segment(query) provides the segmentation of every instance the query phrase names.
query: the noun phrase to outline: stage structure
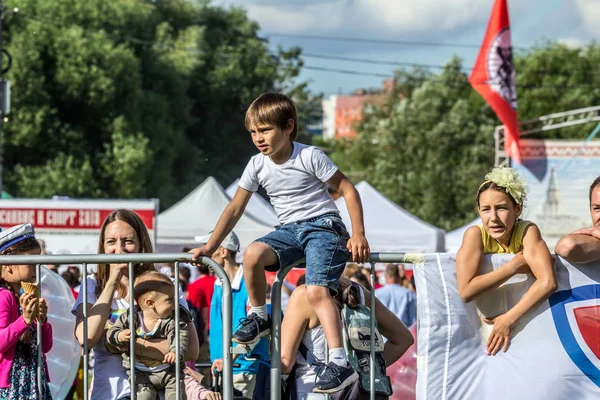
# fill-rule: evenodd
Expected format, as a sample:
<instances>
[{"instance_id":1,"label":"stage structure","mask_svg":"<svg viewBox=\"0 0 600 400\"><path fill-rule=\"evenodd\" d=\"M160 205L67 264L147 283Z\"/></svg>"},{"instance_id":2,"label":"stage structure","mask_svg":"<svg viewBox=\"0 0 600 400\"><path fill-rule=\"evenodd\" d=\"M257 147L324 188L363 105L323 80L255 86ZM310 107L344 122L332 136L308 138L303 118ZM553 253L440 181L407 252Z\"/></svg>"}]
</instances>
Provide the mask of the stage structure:
<instances>
[{"instance_id":1,"label":"stage structure","mask_svg":"<svg viewBox=\"0 0 600 400\"><path fill-rule=\"evenodd\" d=\"M589 186L600 172L600 140L592 140L592 135L585 140L552 139L521 139L520 146L522 164L512 166L528 180L530 190L523 214L523 218L535 222L539 227L551 251L561 237L576 230L590 225L589 206ZM521 137L537 133L594 122L600 123L600 106L586 108L544 116L537 119L521 123L522 132ZM497 127L495 132L496 152L496 166L510 166L510 160L503 151L503 127Z\"/></svg>"},{"instance_id":2,"label":"stage structure","mask_svg":"<svg viewBox=\"0 0 600 400\"><path fill-rule=\"evenodd\" d=\"M533 120L523 121L519 123L520 131L520 137L542 132L594 122L600 122L600 106L595 106L546 115ZM494 134L495 142L495 166L510 166L510 159L504 150L504 124L496 127Z\"/></svg>"}]
</instances>

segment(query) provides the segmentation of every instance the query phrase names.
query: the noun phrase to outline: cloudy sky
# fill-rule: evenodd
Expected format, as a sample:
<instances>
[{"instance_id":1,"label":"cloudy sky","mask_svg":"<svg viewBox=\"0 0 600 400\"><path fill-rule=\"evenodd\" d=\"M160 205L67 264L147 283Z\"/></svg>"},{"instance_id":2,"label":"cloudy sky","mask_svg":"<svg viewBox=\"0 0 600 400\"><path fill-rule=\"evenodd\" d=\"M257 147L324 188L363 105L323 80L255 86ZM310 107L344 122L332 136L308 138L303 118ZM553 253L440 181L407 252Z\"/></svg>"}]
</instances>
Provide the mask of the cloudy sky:
<instances>
[{"instance_id":1,"label":"cloudy sky","mask_svg":"<svg viewBox=\"0 0 600 400\"><path fill-rule=\"evenodd\" d=\"M357 88L379 87L384 77L371 75L389 75L399 67L380 63L393 62L443 65L454 55L460 56L467 66L472 66L485 31L494 0L214 0L214 4L225 6L235 5L246 9L250 17L260 23L262 35L268 37L272 48L302 46L306 67L301 77L310 81L312 90L326 94L347 93ZM528 48L546 40L561 41L572 45L585 44L600 36L600 0L509 0L513 47ZM325 40L305 36L372 39L376 41L338 40ZM326 58L322 56L373 60L376 64ZM308 68L322 68L357 72L357 75L328 71L321 71Z\"/></svg>"}]
</instances>

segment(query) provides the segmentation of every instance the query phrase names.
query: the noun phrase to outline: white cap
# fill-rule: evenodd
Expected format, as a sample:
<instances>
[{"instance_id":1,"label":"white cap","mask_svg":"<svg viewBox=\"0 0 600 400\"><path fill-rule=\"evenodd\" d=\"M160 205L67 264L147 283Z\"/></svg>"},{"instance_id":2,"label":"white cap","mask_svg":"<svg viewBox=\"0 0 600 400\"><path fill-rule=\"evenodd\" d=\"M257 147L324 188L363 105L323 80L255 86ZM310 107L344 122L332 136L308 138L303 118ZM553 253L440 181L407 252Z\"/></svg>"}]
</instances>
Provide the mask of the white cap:
<instances>
[{"instance_id":1,"label":"white cap","mask_svg":"<svg viewBox=\"0 0 600 400\"><path fill-rule=\"evenodd\" d=\"M17 243L22 241L28 238L35 238L35 233L33 225L29 223L14 226L6 230L0 230L0 251L2 251Z\"/></svg>"},{"instance_id":2,"label":"white cap","mask_svg":"<svg viewBox=\"0 0 600 400\"><path fill-rule=\"evenodd\" d=\"M232 231L225 237L219 247L223 247L231 251L238 252L240 248L240 243L238 238L236 234ZM208 235L202 236L196 236L194 240L202 244L207 244L213 232L211 231Z\"/></svg>"}]
</instances>

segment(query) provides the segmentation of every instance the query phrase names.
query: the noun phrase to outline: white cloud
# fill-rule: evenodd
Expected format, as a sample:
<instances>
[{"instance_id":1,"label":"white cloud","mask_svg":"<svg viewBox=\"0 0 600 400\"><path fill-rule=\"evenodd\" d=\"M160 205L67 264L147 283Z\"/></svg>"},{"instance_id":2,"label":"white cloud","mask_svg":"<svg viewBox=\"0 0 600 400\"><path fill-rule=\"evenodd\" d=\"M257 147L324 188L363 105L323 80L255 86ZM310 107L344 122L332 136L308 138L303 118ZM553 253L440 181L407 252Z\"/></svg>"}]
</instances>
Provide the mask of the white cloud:
<instances>
[{"instance_id":1,"label":"white cloud","mask_svg":"<svg viewBox=\"0 0 600 400\"><path fill-rule=\"evenodd\" d=\"M558 42L570 48L578 48L583 46L584 45L584 41L582 39L571 37L567 38L558 39Z\"/></svg>"},{"instance_id":2,"label":"white cloud","mask_svg":"<svg viewBox=\"0 0 600 400\"><path fill-rule=\"evenodd\" d=\"M576 0L575 3L580 16L587 30L591 33L596 35L600 34L600 0Z\"/></svg>"},{"instance_id":3,"label":"white cloud","mask_svg":"<svg viewBox=\"0 0 600 400\"><path fill-rule=\"evenodd\" d=\"M250 17L258 21L265 32L305 33L352 33L359 35L367 31L371 37L376 32L378 36L419 33L434 30L436 34L448 32L465 27L475 21L486 20L492 8L489 0L342 0L294 3L266 2L235 0L236 4L247 9ZM230 0L226 4L233 4Z\"/></svg>"},{"instance_id":4,"label":"white cloud","mask_svg":"<svg viewBox=\"0 0 600 400\"><path fill-rule=\"evenodd\" d=\"M416 32L434 29L439 32L449 31L466 25L474 20L484 16L490 12L490 2L485 0L450 0L442 2L435 0L422 0L418 1L410 0L357 0L354 5L357 19L368 20L372 28L383 27L392 32Z\"/></svg>"},{"instance_id":5,"label":"white cloud","mask_svg":"<svg viewBox=\"0 0 600 400\"><path fill-rule=\"evenodd\" d=\"M247 10L250 18L258 21L262 29L266 32L297 33L305 33L313 30L326 21L326 26L333 27L339 27L343 22L343 15L339 11L339 4L344 2L344 0L331 3L310 4L300 7L285 7L273 5L255 4L245 3L244 6Z\"/></svg>"}]
</instances>

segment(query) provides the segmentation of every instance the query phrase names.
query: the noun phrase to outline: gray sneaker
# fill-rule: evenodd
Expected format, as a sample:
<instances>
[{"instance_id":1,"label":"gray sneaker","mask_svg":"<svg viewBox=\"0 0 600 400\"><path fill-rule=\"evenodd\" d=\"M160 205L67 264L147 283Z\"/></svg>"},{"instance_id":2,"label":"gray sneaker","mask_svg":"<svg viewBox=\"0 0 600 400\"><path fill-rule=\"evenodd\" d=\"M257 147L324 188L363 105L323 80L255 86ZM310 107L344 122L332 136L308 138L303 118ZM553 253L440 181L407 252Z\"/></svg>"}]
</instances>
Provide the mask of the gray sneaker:
<instances>
[{"instance_id":1,"label":"gray sneaker","mask_svg":"<svg viewBox=\"0 0 600 400\"><path fill-rule=\"evenodd\" d=\"M359 377L357 373L348 363L346 367L339 366L331 361L322 371L317 378L312 392L319 393L334 393L341 390L357 381Z\"/></svg>"},{"instance_id":2,"label":"gray sneaker","mask_svg":"<svg viewBox=\"0 0 600 400\"><path fill-rule=\"evenodd\" d=\"M265 320L256 314L252 313L246 318L240 320L241 326L233 335L232 341L241 344L252 344L256 342L261 338L269 336L270 332L271 320L269 316L267 320Z\"/></svg>"}]
</instances>

